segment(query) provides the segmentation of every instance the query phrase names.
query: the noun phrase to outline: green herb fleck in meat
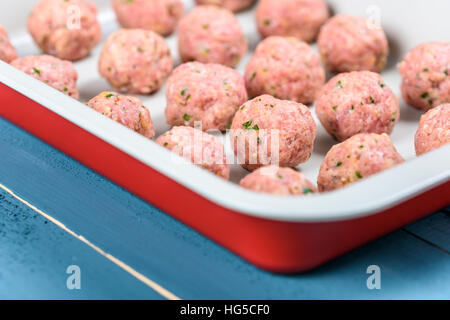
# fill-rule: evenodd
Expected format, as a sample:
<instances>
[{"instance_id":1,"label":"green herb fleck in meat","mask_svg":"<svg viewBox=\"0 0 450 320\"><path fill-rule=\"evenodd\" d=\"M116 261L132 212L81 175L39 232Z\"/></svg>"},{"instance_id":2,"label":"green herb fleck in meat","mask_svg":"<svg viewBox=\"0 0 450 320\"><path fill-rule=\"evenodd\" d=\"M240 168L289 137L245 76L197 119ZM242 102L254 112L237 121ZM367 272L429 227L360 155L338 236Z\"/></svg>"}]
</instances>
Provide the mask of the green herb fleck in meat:
<instances>
[{"instance_id":1,"label":"green herb fleck in meat","mask_svg":"<svg viewBox=\"0 0 450 320\"><path fill-rule=\"evenodd\" d=\"M41 75L41 71L38 69L34 67L32 69L34 72L35 73L39 75L40 76Z\"/></svg>"},{"instance_id":2,"label":"green herb fleck in meat","mask_svg":"<svg viewBox=\"0 0 450 320\"><path fill-rule=\"evenodd\" d=\"M246 121L246 122L242 124L244 128L248 129L250 128L252 124L252 120L248 120L250 121Z\"/></svg>"}]
</instances>

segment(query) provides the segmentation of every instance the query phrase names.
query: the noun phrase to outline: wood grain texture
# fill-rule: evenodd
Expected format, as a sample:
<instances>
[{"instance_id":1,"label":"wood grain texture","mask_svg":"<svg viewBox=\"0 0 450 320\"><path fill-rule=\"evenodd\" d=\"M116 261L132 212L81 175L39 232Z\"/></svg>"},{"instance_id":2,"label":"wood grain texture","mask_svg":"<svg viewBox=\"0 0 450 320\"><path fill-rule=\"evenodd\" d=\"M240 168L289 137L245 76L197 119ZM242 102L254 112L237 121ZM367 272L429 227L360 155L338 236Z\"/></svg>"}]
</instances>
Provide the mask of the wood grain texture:
<instances>
[{"instance_id":1,"label":"wood grain texture","mask_svg":"<svg viewBox=\"0 0 450 320\"><path fill-rule=\"evenodd\" d=\"M0 182L24 199L63 223L102 249L128 264L183 299L239 299L243 298L264 299L343 299L450 298L450 256L438 248L438 240L429 239L436 247L415 236L418 231L398 231L350 253L312 272L293 276L276 275L259 270L165 214L4 120L0 119ZM1 230L8 230L8 238L0 241L0 258L0 279L10 279L0 282L0 293L7 297L23 295L27 292L34 292L33 297L66 297L70 293L59 291L60 282L49 280L56 269L64 269L67 263L64 255L84 259L87 270L95 275L108 261L94 251L81 253L86 247L75 240L56 228L54 232L8 219L0 221ZM89 280L93 289L88 285L81 291L88 297L105 294L105 297L130 297L153 298L146 287L129 276L133 283L126 285L127 276L110 266L99 282L94 275ZM373 291L366 288L367 267L373 264L380 265L382 272L382 289ZM12 203L0 212L4 219L10 215L5 212L31 217L35 215L4 195L1 206L8 202ZM124 280L124 286L111 286L108 276ZM34 228L33 237L25 236L27 228ZM449 234L444 231L439 238L448 239ZM424 221L412 226L421 230ZM102 281L106 288L96 287ZM44 221L38 221L39 225L47 226ZM24 246L30 250L19 251Z\"/></svg>"},{"instance_id":2,"label":"wood grain texture","mask_svg":"<svg viewBox=\"0 0 450 320\"><path fill-rule=\"evenodd\" d=\"M427 241L446 252L450 255L450 207L440 212L435 214L427 218L421 220L415 223L404 228L404 229L421 238Z\"/></svg>"},{"instance_id":3,"label":"wood grain texture","mask_svg":"<svg viewBox=\"0 0 450 320\"><path fill-rule=\"evenodd\" d=\"M74 238L4 191L0 189L0 299L164 299L160 295L106 259L78 240ZM66 285L67 278L71 275L65 272L70 265L76 265L80 267L81 273L81 290L69 290Z\"/></svg>"}]
</instances>

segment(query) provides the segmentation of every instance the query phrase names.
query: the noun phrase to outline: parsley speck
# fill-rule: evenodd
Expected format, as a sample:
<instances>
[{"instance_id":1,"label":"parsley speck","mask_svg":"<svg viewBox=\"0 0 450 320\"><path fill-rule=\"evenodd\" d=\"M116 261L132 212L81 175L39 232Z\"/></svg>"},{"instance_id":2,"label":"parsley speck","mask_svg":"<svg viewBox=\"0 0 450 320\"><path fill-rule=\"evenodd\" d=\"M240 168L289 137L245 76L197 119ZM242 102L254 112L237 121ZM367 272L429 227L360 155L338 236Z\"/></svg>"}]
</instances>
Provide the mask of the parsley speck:
<instances>
[{"instance_id":1,"label":"parsley speck","mask_svg":"<svg viewBox=\"0 0 450 320\"><path fill-rule=\"evenodd\" d=\"M244 127L244 128L249 129L252 124L252 120L248 120L250 121L247 121L241 125L245 126Z\"/></svg>"},{"instance_id":2,"label":"parsley speck","mask_svg":"<svg viewBox=\"0 0 450 320\"><path fill-rule=\"evenodd\" d=\"M34 67L31 69L37 74L40 76L41 75L41 71L38 69Z\"/></svg>"}]
</instances>

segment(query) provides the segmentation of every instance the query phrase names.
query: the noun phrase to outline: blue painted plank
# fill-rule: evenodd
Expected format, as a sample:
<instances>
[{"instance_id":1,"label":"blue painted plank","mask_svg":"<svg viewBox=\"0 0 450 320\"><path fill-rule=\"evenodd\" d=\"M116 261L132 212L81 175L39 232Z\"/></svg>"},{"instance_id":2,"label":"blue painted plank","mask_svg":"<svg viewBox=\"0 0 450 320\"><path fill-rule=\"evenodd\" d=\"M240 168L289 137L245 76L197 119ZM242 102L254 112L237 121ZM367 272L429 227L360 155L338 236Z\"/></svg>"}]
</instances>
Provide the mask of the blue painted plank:
<instances>
[{"instance_id":1,"label":"blue painted plank","mask_svg":"<svg viewBox=\"0 0 450 320\"><path fill-rule=\"evenodd\" d=\"M0 299L145 299L163 299L160 295L105 258L94 251L89 247L45 219L40 215L23 204L4 191L0 189ZM66 284L67 279L71 274L66 273L68 267L74 265L79 266L81 273L80 280L81 288L69 290Z\"/></svg>"},{"instance_id":2,"label":"blue painted plank","mask_svg":"<svg viewBox=\"0 0 450 320\"><path fill-rule=\"evenodd\" d=\"M73 230L158 283L183 299L239 299L243 298L264 299L306 299L405 298L450 298L450 256L401 230L350 253L312 272L293 276L276 275L259 270L150 205L139 199L35 138L25 133L4 120L0 120L0 149L2 153L0 160L0 181L32 204L61 221ZM382 289L378 291L368 290L366 286L366 268L373 264L380 265L382 272Z\"/></svg>"},{"instance_id":3,"label":"blue painted plank","mask_svg":"<svg viewBox=\"0 0 450 320\"><path fill-rule=\"evenodd\" d=\"M450 252L450 207L441 212L428 217L406 227L405 230L406 230L423 239L431 243L447 252Z\"/></svg>"}]
</instances>

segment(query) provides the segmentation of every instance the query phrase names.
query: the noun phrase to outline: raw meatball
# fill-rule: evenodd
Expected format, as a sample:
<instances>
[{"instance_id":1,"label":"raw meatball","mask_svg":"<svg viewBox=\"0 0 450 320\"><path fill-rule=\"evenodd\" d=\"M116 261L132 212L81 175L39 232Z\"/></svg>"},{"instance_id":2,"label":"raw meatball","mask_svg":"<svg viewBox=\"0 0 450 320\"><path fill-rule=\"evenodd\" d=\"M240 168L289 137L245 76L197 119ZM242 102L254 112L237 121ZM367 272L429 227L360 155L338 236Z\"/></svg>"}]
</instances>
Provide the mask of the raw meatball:
<instances>
[{"instance_id":1,"label":"raw meatball","mask_svg":"<svg viewBox=\"0 0 450 320\"><path fill-rule=\"evenodd\" d=\"M293 36L307 42L311 42L315 40L319 32L320 28L326 21L329 17L329 10L327 4L322 0L261 0L256 10L256 20L258 29L261 35L265 37L276 35L283 36Z\"/></svg>"},{"instance_id":2,"label":"raw meatball","mask_svg":"<svg viewBox=\"0 0 450 320\"><path fill-rule=\"evenodd\" d=\"M12 66L28 74L61 92L75 99L78 99L79 94L76 83L78 79L78 75L73 65L70 61L65 61L49 55L42 55L40 56L29 56L17 59L10 63Z\"/></svg>"},{"instance_id":3,"label":"raw meatball","mask_svg":"<svg viewBox=\"0 0 450 320\"><path fill-rule=\"evenodd\" d=\"M191 62L183 64L174 70L168 81L166 94L167 102L167 107L165 111L167 123L173 126L181 125L194 126L194 122L201 121L203 130L217 129L223 131L229 126L236 111L248 99L243 77L236 71L230 68L216 64L205 64L197 62Z\"/></svg>"},{"instance_id":4,"label":"raw meatball","mask_svg":"<svg viewBox=\"0 0 450 320\"><path fill-rule=\"evenodd\" d=\"M310 158L313 148L316 132L316 125L308 107L293 101L280 100L268 95L263 95L247 102L237 111L232 123L230 134L231 144L240 164L246 169L251 171L268 164L277 164L281 167L294 167Z\"/></svg>"},{"instance_id":5,"label":"raw meatball","mask_svg":"<svg viewBox=\"0 0 450 320\"><path fill-rule=\"evenodd\" d=\"M142 94L149 94L158 91L173 68L173 60L168 47L163 38L152 31L137 29L122 29L110 35L107 40L102 50L99 62L99 73L108 80L113 87L122 92Z\"/></svg>"},{"instance_id":6,"label":"raw meatball","mask_svg":"<svg viewBox=\"0 0 450 320\"><path fill-rule=\"evenodd\" d=\"M5 61L3 62L9 63L14 60L18 57L16 52L14 48L11 44L6 30L5 30L3 26L0 26L0 60Z\"/></svg>"},{"instance_id":7,"label":"raw meatball","mask_svg":"<svg viewBox=\"0 0 450 320\"><path fill-rule=\"evenodd\" d=\"M240 181L240 185L244 188L258 192L266 193L283 196L294 195L300 196L317 192L316 188L310 181L305 178L303 174L290 168L283 168L273 165L271 166L263 167L256 170L248 175Z\"/></svg>"},{"instance_id":8,"label":"raw meatball","mask_svg":"<svg viewBox=\"0 0 450 320\"><path fill-rule=\"evenodd\" d=\"M409 52L399 65L399 71L403 78L401 87L404 100L409 104L417 108L424 110L428 110L439 105L450 102L450 42L432 42L419 45Z\"/></svg>"},{"instance_id":9,"label":"raw meatball","mask_svg":"<svg viewBox=\"0 0 450 320\"><path fill-rule=\"evenodd\" d=\"M241 11L250 7L254 2L254 0L196 0L196 3L200 5L213 5L220 6L232 11L236 12Z\"/></svg>"},{"instance_id":10,"label":"raw meatball","mask_svg":"<svg viewBox=\"0 0 450 320\"><path fill-rule=\"evenodd\" d=\"M316 113L320 121L327 131L338 140L342 141L358 133L391 133L400 116L400 112L398 98L394 93L383 81L379 74L368 71L357 71L353 72L340 74L331 79L323 88L320 92L316 107Z\"/></svg>"},{"instance_id":11,"label":"raw meatball","mask_svg":"<svg viewBox=\"0 0 450 320\"><path fill-rule=\"evenodd\" d=\"M321 29L318 40L318 45L323 61L330 72L341 72L366 70L379 72L385 68L389 51L388 41L382 28L373 21L359 17L347 15L337 15L330 19Z\"/></svg>"},{"instance_id":12,"label":"raw meatball","mask_svg":"<svg viewBox=\"0 0 450 320\"><path fill-rule=\"evenodd\" d=\"M139 28L153 31L164 36L171 34L174 30L177 24L184 11L184 6L181 0L160 0L156 1L140 0L113 0L113 8L120 24L125 28Z\"/></svg>"},{"instance_id":13,"label":"raw meatball","mask_svg":"<svg viewBox=\"0 0 450 320\"><path fill-rule=\"evenodd\" d=\"M320 59L306 43L293 37L280 37L274 36L266 39L259 44L255 53L248 64L245 73L246 86L250 97L255 97L264 94L269 94L277 98L288 100L292 100L306 104L310 104L315 100L318 93L325 81L325 72L320 63Z\"/></svg>"},{"instance_id":14,"label":"raw meatball","mask_svg":"<svg viewBox=\"0 0 450 320\"><path fill-rule=\"evenodd\" d=\"M339 144L333 146L326 156L321 166L318 178L318 187L321 192L334 190L390 168L396 165L404 162L404 160L396 150L391 140L387 134L375 134L358 134Z\"/></svg>"},{"instance_id":15,"label":"raw meatball","mask_svg":"<svg viewBox=\"0 0 450 320\"><path fill-rule=\"evenodd\" d=\"M241 59L247 52L247 42L239 22L229 10L213 6L198 6L187 15L180 20L178 31L178 42L181 59L186 62L195 60L206 63L217 63L232 67L236 66Z\"/></svg>"},{"instance_id":16,"label":"raw meatball","mask_svg":"<svg viewBox=\"0 0 450 320\"><path fill-rule=\"evenodd\" d=\"M75 61L86 57L91 51L101 40L101 28L97 18L97 7L93 2L82 0L40 0L34 8L28 20L27 26L29 31L37 44L44 52L58 57L62 59Z\"/></svg>"},{"instance_id":17,"label":"raw meatball","mask_svg":"<svg viewBox=\"0 0 450 320\"><path fill-rule=\"evenodd\" d=\"M226 159L226 154L222 142L212 135L191 127L180 126L178 127L174 127L169 131L157 138L156 143L189 160L193 163L225 179L229 179L230 169Z\"/></svg>"},{"instance_id":18,"label":"raw meatball","mask_svg":"<svg viewBox=\"0 0 450 320\"><path fill-rule=\"evenodd\" d=\"M445 104L432 109L422 116L415 137L415 149L418 156L428 152L450 143L450 104Z\"/></svg>"},{"instance_id":19,"label":"raw meatball","mask_svg":"<svg viewBox=\"0 0 450 320\"><path fill-rule=\"evenodd\" d=\"M151 139L155 136L155 131L149 110L143 105L140 99L130 96L126 96L113 92L103 92L90 100L87 104L89 107L99 112L115 121L148 138Z\"/></svg>"}]
</instances>

